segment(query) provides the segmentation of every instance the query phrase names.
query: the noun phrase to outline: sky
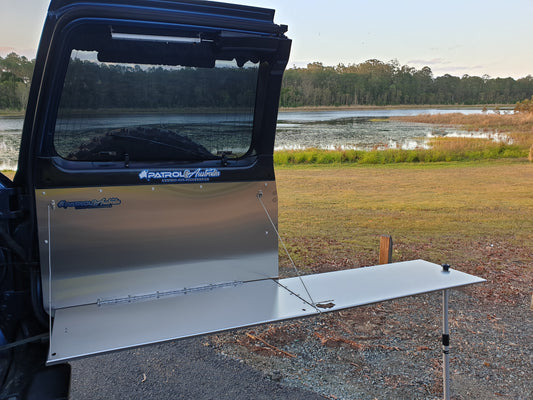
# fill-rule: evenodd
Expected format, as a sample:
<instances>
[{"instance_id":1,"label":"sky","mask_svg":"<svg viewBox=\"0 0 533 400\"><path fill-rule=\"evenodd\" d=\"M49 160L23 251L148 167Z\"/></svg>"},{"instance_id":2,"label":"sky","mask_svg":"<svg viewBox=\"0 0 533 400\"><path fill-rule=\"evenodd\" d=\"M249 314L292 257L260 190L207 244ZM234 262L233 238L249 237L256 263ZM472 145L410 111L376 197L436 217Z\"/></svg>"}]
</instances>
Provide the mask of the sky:
<instances>
[{"instance_id":1,"label":"sky","mask_svg":"<svg viewBox=\"0 0 533 400\"><path fill-rule=\"evenodd\" d=\"M275 23L289 25L288 35L293 41L289 67L304 67L311 62L321 62L325 65L357 64L373 58L386 62L397 60L400 65L407 65L419 69L425 66L430 67L435 77L447 74L458 76L462 75L519 78L533 74L533 51L530 44L533 33L533 0L516 0L508 3L490 0L360 0L232 0L236 3L276 9ZM30 58L35 56L49 0L0 0L0 57L12 51Z\"/></svg>"}]
</instances>

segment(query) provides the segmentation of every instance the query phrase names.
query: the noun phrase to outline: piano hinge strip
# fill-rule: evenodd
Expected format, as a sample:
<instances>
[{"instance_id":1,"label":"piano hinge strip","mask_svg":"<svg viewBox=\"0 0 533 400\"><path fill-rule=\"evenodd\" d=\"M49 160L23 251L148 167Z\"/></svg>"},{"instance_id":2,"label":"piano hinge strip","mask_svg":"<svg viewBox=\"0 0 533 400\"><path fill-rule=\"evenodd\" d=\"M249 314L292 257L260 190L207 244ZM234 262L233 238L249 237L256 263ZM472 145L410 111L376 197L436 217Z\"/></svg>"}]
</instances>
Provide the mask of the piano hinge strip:
<instances>
[{"instance_id":1,"label":"piano hinge strip","mask_svg":"<svg viewBox=\"0 0 533 400\"><path fill-rule=\"evenodd\" d=\"M174 296L185 295L194 293L210 291L222 288L241 286L245 282L239 281L233 281L231 282L226 282L195 287L166 291L158 291L154 293L139 295L129 295L125 297L113 299L98 299L96 304L99 306L106 305L128 303L157 299Z\"/></svg>"}]
</instances>

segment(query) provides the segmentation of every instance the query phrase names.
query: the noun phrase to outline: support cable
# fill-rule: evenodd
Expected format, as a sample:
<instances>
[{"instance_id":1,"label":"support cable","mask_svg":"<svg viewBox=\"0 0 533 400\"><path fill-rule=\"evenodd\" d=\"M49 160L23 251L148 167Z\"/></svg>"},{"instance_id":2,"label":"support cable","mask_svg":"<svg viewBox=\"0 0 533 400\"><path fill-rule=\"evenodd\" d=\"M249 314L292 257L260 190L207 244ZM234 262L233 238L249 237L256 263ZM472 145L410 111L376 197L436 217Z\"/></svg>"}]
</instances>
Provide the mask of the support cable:
<instances>
[{"instance_id":1,"label":"support cable","mask_svg":"<svg viewBox=\"0 0 533 400\"><path fill-rule=\"evenodd\" d=\"M307 287L304 282L302 277L297 268L281 236L263 201L262 200L263 193L259 190L257 197L267 216L279 240L295 271L309 298L309 302L303 299L302 300L311 305L317 312L322 313L320 309L316 305Z\"/></svg>"}]
</instances>

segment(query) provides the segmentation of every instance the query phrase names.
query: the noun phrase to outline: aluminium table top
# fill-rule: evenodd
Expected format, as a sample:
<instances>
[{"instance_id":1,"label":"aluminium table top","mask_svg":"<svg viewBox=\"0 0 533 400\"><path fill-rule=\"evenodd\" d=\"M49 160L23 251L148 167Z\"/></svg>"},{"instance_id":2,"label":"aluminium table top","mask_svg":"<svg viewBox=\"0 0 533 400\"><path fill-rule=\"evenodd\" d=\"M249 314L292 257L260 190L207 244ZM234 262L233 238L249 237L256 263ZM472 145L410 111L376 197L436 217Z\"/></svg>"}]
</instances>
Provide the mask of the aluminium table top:
<instances>
[{"instance_id":1,"label":"aluminium table top","mask_svg":"<svg viewBox=\"0 0 533 400\"><path fill-rule=\"evenodd\" d=\"M440 265L421 260L410 261L281 279L268 279L224 285L215 285L213 290L190 291L186 294L182 290L179 295L113 304L90 304L56 310L50 342L49 365L80 357L165 341L283 320L314 315L323 312L335 311L414 295L459 287L484 282L482 278L451 269L445 273Z\"/></svg>"}]
</instances>

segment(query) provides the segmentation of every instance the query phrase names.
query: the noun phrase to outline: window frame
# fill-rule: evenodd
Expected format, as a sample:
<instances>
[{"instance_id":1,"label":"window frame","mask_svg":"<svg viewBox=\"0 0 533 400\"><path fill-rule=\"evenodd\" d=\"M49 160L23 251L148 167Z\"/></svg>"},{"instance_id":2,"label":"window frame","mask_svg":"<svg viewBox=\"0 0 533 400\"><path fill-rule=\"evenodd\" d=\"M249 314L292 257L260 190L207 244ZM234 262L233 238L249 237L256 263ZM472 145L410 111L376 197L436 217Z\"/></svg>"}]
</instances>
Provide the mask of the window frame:
<instances>
[{"instance_id":1,"label":"window frame","mask_svg":"<svg viewBox=\"0 0 533 400\"><path fill-rule=\"evenodd\" d=\"M179 24L159 24L143 21L128 21L90 18L79 18L65 25L59 34L63 37L61 44L56 48L57 54L52 67L54 71L45 126L46 133L43 137L40 155L48 158L52 158L59 169L79 171L84 170L103 169L114 170L128 168L132 169L172 167L200 167L219 166L227 160L223 157L210 160L192 161L132 161L128 163L121 161L74 161L61 157L55 150L54 143L55 129L62 92L71 53L76 47L73 43L77 30L89 27L95 27L124 26L131 30L139 27L146 32L153 28L155 32L162 32L177 33L191 30L190 26ZM257 75L250 147L247 152L237 159L231 159L231 164L237 168L252 166L257 160L258 155L263 152L261 148L264 141L260 136L264 107L266 100L264 95L268 90L268 81L276 61L277 50L268 49L260 60ZM220 32L220 29L194 26L194 29L209 33ZM259 36L247 32L233 31L236 36L249 34L252 42ZM270 39L276 41L280 39L271 37Z\"/></svg>"}]
</instances>

